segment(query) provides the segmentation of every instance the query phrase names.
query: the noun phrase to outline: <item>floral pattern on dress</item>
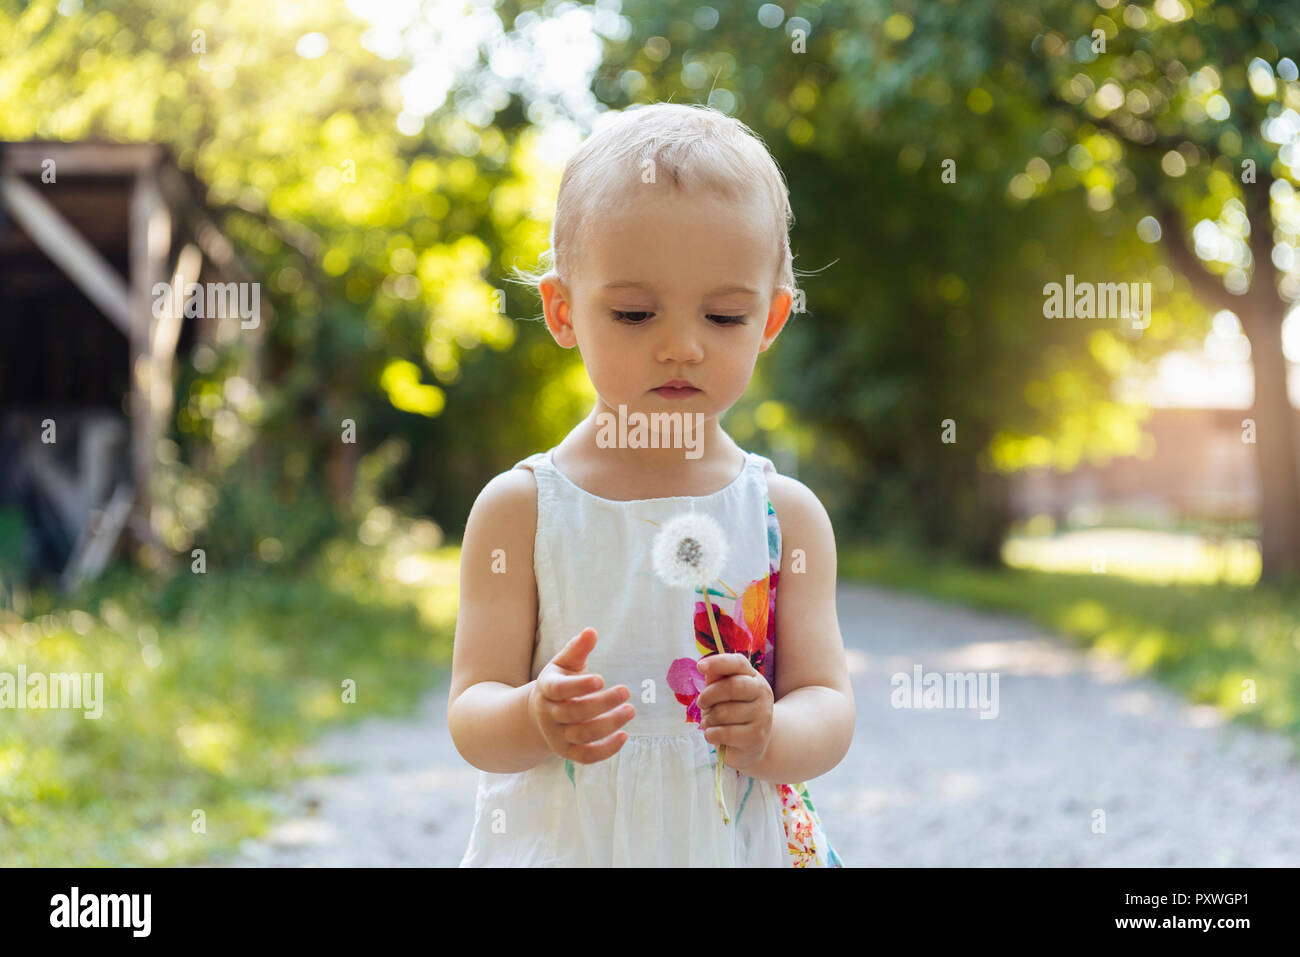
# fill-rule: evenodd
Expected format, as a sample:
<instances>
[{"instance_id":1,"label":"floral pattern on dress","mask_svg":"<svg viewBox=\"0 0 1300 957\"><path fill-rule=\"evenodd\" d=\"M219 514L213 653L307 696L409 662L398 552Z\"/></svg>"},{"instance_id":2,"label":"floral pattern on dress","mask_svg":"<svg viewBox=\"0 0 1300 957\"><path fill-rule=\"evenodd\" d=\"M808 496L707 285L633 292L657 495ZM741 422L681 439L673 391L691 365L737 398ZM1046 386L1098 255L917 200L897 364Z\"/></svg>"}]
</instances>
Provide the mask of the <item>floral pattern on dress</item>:
<instances>
[{"instance_id":1,"label":"floral pattern on dress","mask_svg":"<svg viewBox=\"0 0 1300 957\"><path fill-rule=\"evenodd\" d=\"M793 785L782 784L778 786L781 798L787 845L794 867L844 867L841 860L826 837L805 783ZM824 856L819 853L819 848L824 848Z\"/></svg>"},{"instance_id":2,"label":"floral pattern on dress","mask_svg":"<svg viewBox=\"0 0 1300 957\"><path fill-rule=\"evenodd\" d=\"M693 619L696 647L701 653L699 659L685 657L674 660L668 670L667 681L680 703L687 707L685 720L698 724L703 717L695 701L706 686L705 677L698 671L698 661L715 654L744 653L757 672L771 680L770 663L773 651L771 622L773 609L769 576L749 582L741 595L728 601L728 596L709 588L707 598L712 608L722 646L716 647L712 626L703 600L696 602ZM728 604L723 605L715 596Z\"/></svg>"},{"instance_id":3,"label":"floral pattern on dress","mask_svg":"<svg viewBox=\"0 0 1300 957\"><path fill-rule=\"evenodd\" d=\"M775 646L776 590L780 575L781 539L779 523L770 499L766 501L766 513L769 571L763 578L751 581L738 597L725 583L721 583L730 595L711 589L696 588L704 599L695 603L693 619L696 647L701 652L700 659L685 657L674 660L669 668L666 680L680 703L687 707L685 720L698 725L703 717L696 701L707 684L698 669L698 660L719 653L744 653L757 672L764 676L775 693ZM793 867L817 866L842 867L842 862L826 837L805 783L777 785L781 800L783 824ZM723 648L717 649L704 600L710 602ZM713 597L730 602L725 607Z\"/></svg>"}]
</instances>

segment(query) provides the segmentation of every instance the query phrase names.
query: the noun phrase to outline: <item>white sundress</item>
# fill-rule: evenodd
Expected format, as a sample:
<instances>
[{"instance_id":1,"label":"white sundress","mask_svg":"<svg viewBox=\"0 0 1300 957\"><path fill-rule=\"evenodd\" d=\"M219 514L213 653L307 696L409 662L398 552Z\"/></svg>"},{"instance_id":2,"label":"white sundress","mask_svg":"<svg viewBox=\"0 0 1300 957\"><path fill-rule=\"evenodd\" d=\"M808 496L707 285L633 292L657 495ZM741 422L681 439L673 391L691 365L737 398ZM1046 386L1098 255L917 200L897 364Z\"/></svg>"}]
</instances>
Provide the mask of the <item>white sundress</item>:
<instances>
[{"instance_id":1,"label":"white sundress","mask_svg":"<svg viewBox=\"0 0 1300 957\"><path fill-rule=\"evenodd\" d=\"M705 512L717 521L727 537L727 563L709 590L725 651L744 650L775 690L775 603L781 556L780 529L767 492L765 472L776 470L769 459L747 451L743 472L726 487L710 495L618 501L601 498L578 487L554 467L551 449L516 463L535 472L538 494L534 563L540 609L531 670L533 680L568 641L588 626L597 629L597 641L586 670L603 676L605 688L627 685L637 715L622 726L629 738L610 758L587 765L553 756L518 774L479 771L474 826L460 866L733 867L844 866L826 838L805 784L767 783L725 766L721 784L732 823L724 824L715 797L716 750L699 729L694 687L670 687L669 669L683 657L692 663L716 651L700 589L670 588L655 577L650 548L659 526L683 511Z\"/></svg>"}]
</instances>

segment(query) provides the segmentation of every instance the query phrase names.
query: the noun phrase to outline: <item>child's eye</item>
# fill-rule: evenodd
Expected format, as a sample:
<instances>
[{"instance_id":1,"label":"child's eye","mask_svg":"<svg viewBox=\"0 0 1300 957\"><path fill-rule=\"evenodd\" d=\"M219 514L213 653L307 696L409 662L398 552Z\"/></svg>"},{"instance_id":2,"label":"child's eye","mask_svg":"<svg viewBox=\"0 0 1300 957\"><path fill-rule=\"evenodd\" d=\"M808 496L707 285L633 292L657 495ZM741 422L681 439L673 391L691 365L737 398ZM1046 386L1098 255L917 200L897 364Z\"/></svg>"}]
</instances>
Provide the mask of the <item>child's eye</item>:
<instances>
[{"instance_id":1,"label":"child's eye","mask_svg":"<svg viewBox=\"0 0 1300 957\"><path fill-rule=\"evenodd\" d=\"M655 314L648 311L637 311L611 310L612 314L617 320L630 324L642 324ZM736 325L743 324L746 320L746 314L734 315L708 314L705 316L719 326Z\"/></svg>"}]
</instances>

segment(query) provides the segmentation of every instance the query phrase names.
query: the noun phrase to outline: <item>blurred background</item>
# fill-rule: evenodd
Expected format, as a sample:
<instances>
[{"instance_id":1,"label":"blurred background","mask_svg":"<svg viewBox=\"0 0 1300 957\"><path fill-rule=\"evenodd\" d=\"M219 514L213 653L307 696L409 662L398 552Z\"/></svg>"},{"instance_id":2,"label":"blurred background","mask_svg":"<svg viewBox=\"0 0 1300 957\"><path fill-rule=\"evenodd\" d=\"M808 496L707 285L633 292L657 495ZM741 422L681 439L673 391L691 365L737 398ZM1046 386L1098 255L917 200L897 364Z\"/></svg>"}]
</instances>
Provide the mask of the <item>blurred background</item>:
<instances>
[{"instance_id":1,"label":"blurred background","mask_svg":"<svg viewBox=\"0 0 1300 957\"><path fill-rule=\"evenodd\" d=\"M456 610L457 544L473 499L492 475L562 439L595 400L577 351L558 348L541 322L536 291L512 281L512 269L538 265L564 161L603 112L662 100L707 104L744 121L766 141L791 186L795 265L808 296L723 424L733 438L814 489L835 521L841 581L1014 614L1238 724L1300 736L1300 216L1300 10L1293 3L1144 0L715 3L386 0L334 2L0 0L0 671L103 672L105 715L0 710L0 864L199 863L267 829L281 793L306 769L289 758L322 730L369 715L407 716L447 672ZM1054 313L1048 289L1068 281L1150 289L1150 315ZM196 282L236 290L235 300L170 301L154 288Z\"/></svg>"}]
</instances>

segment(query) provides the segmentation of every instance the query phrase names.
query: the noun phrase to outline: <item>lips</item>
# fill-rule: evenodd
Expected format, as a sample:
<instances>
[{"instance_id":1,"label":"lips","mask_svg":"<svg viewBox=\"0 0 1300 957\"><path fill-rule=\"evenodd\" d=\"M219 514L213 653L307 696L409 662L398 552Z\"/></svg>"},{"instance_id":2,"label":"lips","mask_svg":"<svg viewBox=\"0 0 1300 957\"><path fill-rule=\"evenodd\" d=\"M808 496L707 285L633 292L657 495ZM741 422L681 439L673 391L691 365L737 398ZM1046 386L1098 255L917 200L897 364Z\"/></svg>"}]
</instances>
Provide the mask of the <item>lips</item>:
<instances>
[{"instance_id":1,"label":"lips","mask_svg":"<svg viewBox=\"0 0 1300 957\"><path fill-rule=\"evenodd\" d=\"M651 391L665 398L684 398L698 393L702 390L695 387L685 380L675 379Z\"/></svg>"}]
</instances>

